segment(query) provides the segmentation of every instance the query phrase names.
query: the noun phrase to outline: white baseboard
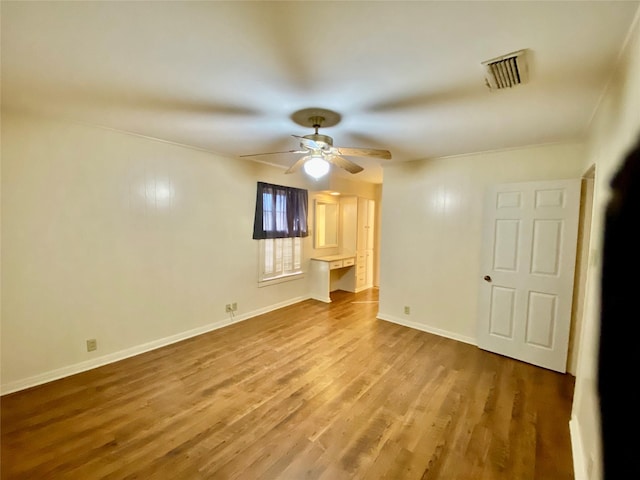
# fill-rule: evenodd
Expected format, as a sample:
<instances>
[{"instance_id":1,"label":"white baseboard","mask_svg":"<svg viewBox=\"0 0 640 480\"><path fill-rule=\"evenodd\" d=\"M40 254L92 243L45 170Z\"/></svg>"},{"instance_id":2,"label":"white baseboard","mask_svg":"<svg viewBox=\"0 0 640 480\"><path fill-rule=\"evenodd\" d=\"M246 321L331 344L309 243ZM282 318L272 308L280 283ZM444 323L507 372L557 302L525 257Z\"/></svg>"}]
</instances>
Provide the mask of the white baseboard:
<instances>
[{"instance_id":1,"label":"white baseboard","mask_svg":"<svg viewBox=\"0 0 640 480\"><path fill-rule=\"evenodd\" d=\"M175 343L252 318L259 315L306 300L311 297L301 296L230 318L216 321L212 323L183 332L105 355L89 360L45 372L41 374L0 385L0 395L5 395L46 383L79 373L112 363Z\"/></svg>"},{"instance_id":2,"label":"white baseboard","mask_svg":"<svg viewBox=\"0 0 640 480\"><path fill-rule=\"evenodd\" d=\"M355 293L359 293L363 291L374 287L371 285L366 285L358 288L355 288Z\"/></svg>"},{"instance_id":3,"label":"white baseboard","mask_svg":"<svg viewBox=\"0 0 640 480\"><path fill-rule=\"evenodd\" d=\"M574 477L577 480L589 480L589 470L587 460L587 456L585 455L580 426L577 418L572 416L569 422L569 426L573 459Z\"/></svg>"},{"instance_id":4,"label":"white baseboard","mask_svg":"<svg viewBox=\"0 0 640 480\"><path fill-rule=\"evenodd\" d=\"M398 317L380 312L378 312L377 317L379 319L422 331L440 336L458 341L476 346L477 343L475 338L465 336L452 332L414 322Z\"/></svg>"},{"instance_id":5,"label":"white baseboard","mask_svg":"<svg viewBox=\"0 0 640 480\"><path fill-rule=\"evenodd\" d=\"M332 303L330 296L326 296L311 295L309 298L320 301L326 303Z\"/></svg>"}]
</instances>

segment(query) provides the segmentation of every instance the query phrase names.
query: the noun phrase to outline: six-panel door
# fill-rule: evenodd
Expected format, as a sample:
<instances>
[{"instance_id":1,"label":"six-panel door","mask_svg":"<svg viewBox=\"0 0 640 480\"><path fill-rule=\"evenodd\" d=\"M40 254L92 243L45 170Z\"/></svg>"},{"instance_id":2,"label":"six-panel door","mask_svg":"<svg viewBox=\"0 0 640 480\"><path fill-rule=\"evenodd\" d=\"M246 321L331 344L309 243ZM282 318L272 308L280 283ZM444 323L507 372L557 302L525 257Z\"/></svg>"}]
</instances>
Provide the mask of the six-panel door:
<instances>
[{"instance_id":1,"label":"six-panel door","mask_svg":"<svg viewBox=\"0 0 640 480\"><path fill-rule=\"evenodd\" d=\"M496 185L488 190L485 207L479 316L478 321L478 347L557 371L565 372L570 327L580 196L580 179Z\"/></svg>"}]
</instances>

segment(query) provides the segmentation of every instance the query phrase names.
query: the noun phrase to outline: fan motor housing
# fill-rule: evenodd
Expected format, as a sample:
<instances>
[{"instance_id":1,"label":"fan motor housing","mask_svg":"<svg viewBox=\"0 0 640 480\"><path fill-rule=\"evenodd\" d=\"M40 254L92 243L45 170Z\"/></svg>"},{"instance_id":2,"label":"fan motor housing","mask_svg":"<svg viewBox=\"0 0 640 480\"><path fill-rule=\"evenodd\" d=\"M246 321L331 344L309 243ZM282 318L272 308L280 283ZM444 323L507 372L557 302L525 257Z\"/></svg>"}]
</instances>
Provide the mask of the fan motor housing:
<instances>
[{"instance_id":1,"label":"fan motor housing","mask_svg":"<svg viewBox=\"0 0 640 480\"><path fill-rule=\"evenodd\" d=\"M329 146L333 146L333 139L330 137L326 135L318 134L310 134L302 137L316 142L322 142L328 145Z\"/></svg>"}]
</instances>

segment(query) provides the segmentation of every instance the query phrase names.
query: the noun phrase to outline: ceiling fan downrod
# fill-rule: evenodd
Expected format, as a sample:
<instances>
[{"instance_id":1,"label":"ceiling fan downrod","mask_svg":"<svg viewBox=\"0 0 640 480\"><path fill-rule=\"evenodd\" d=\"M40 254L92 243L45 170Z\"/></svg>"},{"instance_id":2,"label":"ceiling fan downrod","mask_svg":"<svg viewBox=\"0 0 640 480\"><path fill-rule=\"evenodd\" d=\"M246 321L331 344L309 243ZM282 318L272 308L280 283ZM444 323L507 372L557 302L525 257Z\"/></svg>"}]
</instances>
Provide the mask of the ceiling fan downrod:
<instances>
[{"instance_id":1,"label":"ceiling fan downrod","mask_svg":"<svg viewBox=\"0 0 640 480\"><path fill-rule=\"evenodd\" d=\"M324 117L320 116L313 116L309 118L309 121L314 129L315 129L315 134L318 135L318 130L322 125L324 121Z\"/></svg>"},{"instance_id":2,"label":"ceiling fan downrod","mask_svg":"<svg viewBox=\"0 0 640 480\"><path fill-rule=\"evenodd\" d=\"M321 128L323 123L325 119L323 116L313 116L309 118L309 122L315 130L315 134L306 135L303 137L316 142L323 142L328 146L322 148L323 151L332 146L333 144L333 139L327 135L323 135L318 133L319 128Z\"/></svg>"}]
</instances>

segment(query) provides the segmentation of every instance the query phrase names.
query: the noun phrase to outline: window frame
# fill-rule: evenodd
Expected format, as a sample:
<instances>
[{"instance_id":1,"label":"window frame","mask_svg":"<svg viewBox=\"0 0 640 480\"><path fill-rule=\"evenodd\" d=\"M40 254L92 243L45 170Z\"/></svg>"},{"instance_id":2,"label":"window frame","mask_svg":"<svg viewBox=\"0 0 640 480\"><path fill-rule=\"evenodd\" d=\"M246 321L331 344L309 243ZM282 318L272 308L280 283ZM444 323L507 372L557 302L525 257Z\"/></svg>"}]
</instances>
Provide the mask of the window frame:
<instances>
[{"instance_id":1,"label":"window frame","mask_svg":"<svg viewBox=\"0 0 640 480\"><path fill-rule=\"evenodd\" d=\"M253 238L258 240L258 282L260 286L301 278L304 274L303 262L304 256L304 238L308 236L307 222L308 202L308 190L258 182L257 187L256 205Z\"/></svg>"},{"instance_id":2,"label":"window frame","mask_svg":"<svg viewBox=\"0 0 640 480\"><path fill-rule=\"evenodd\" d=\"M292 238L280 238L259 240L258 253L259 262L258 267L258 283L262 286L303 278L305 272L303 266L304 241L302 237L294 237ZM280 255L280 265L278 265L278 260L277 250L273 250L272 256L274 268L272 272L265 272L266 257L268 253L267 246L271 243L277 249L280 243L280 248L284 248L285 244L290 242L291 258L292 256L291 268L285 268L285 254ZM298 253L297 262L296 261L296 253Z\"/></svg>"}]
</instances>

